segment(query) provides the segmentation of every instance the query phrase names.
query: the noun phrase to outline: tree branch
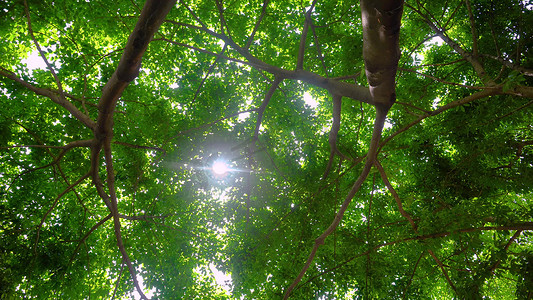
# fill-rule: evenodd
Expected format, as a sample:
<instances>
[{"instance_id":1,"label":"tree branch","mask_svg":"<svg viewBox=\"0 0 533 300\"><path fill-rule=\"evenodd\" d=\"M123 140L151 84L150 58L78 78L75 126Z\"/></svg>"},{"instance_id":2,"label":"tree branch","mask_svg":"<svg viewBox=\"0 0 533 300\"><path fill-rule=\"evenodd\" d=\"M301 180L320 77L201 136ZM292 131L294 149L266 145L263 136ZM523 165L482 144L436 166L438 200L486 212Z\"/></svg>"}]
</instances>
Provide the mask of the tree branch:
<instances>
[{"instance_id":1,"label":"tree branch","mask_svg":"<svg viewBox=\"0 0 533 300\"><path fill-rule=\"evenodd\" d=\"M417 225L415 224L411 215L404 210L400 197L392 186L384 170L379 161L375 160L375 165L379 172L387 188L392 195L396 202L401 215L408 220L411 225L412 229L417 233L418 233L417 229ZM456 292L456 289L453 283L449 277L445 269L443 264L437 257L431 249L427 249L427 250L440 267L442 272L452 289Z\"/></svg>"},{"instance_id":2,"label":"tree branch","mask_svg":"<svg viewBox=\"0 0 533 300\"><path fill-rule=\"evenodd\" d=\"M129 220L143 220L160 219L164 219L172 215L176 215L174 213L171 213L167 214L158 216L144 215L135 216L131 216L120 214L119 213L119 218Z\"/></svg>"},{"instance_id":3,"label":"tree branch","mask_svg":"<svg viewBox=\"0 0 533 300\"><path fill-rule=\"evenodd\" d=\"M494 88L486 89L475 93L466 97L452 102L440 107L439 108L421 116L407 125L395 132L391 135L384 139L380 145L380 149L391 140L396 136L406 131L410 128L419 123L426 118L437 115L445 111L465 104L470 102L491 96L503 93L501 87L496 87Z\"/></svg>"},{"instance_id":4,"label":"tree branch","mask_svg":"<svg viewBox=\"0 0 533 300\"><path fill-rule=\"evenodd\" d=\"M282 78L276 77L274 81L265 96L260 107L257 110L258 114L253 139L255 142L258 138L260 126L263 118L264 113L269 102L282 80Z\"/></svg>"},{"instance_id":5,"label":"tree branch","mask_svg":"<svg viewBox=\"0 0 533 300\"><path fill-rule=\"evenodd\" d=\"M104 146L105 157L107 178L107 182L109 194L110 204L110 210L113 217L114 225L115 236L117 241L117 245L122 255L122 259L127 266L132 279L136 288L142 299L147 299L143 292L143 291L138 282L135 269L127 252L124 246L121 231L120 216L118 210L118 201L114 184L115 180L114 174L113 161L110 145L106 143Z\"/></svg>"},{"instance_id":6,"label":"tree branch","mask_svg":"<svg viewBox=\"0 0 533 300\"><path fill-rule=\"evenodd\" d=\"M340 129L341 115L342 97L337 95L332 95L332 99L333 107L332 112L333 120L328 139L330 147L330 154L327 166L322 179L326 179L331 169L335 155L340 155L341 159L345 159L347 157L341 153L337 146L338 133Z\"/></svg>"},{"instance_id":7,"label":"tree branch","mask_svg":"<svg viewBox=\"0 0 533 300\"><path fill-rule=\"evenodd\" d=\"M386 117L387 112L377 108L376 111L376 117L369 149L367 155L367 160L361 173L349 192L331 224L316 240L309 256L303 268L295 279L285 292L283 299L288 299L292 291L302 279L307 270L310 266L314 258L319 247L324 244L325 240L337 227L341 221L351 201L367 177L376 159L379 142Z\"/></svg>"},{"instance_id":8,"label":"tree branch","mask_svg":"<svg viewBox=\"0 0 533 300\"><path fill-rule=\"evenodd\" d=\"M326 89L331 93L336 94L369 104L374 105L374 101L368 88L354 84L350 84L330 78L327 78L311 72L303 70L286 70L273 65L268 64L250 54L248 50L239 46L230 38L222 34L217 33L205 27L200 27L181 23L173 21L166 21L177 25L186 26L193 29L202 31L223 41L236 51L248 61L247 65L250 65L257 69L265 71L279 77L286 79L300 80L309 84ZM182 46L192 48L194 47L173 41L172 43ZM200 50L203 52L209 52L206 50ZM211 52L212 55L218 55Z\"/></svg>"},{"instance_id":9,"label":"tree branch","mask_svg":"<svg viewBox=\"0 0 533 300\"><path fill-rule=\"evenodd\" d=\"M255 34L257 31L266 13L266 10L269 3L269 0L264 0L262 7L261 15L259 17L248 39L244 48L248 50L250 47L253 41Z\"/></svg>"},{"instance_id":10,"label":"tree branch","mask_svg":"<svg viewBox=\"0 0 533 300\"><path fill-rule=\"evenodd\" d=\"M303 69L303 63L304 59L306 42L309 26L311 22L311 14L314 8L317 1L318 0L314 0L305 15L304 26L301 35L298 53L297 59L296 70L300 70Z\"/></svg>"},{"instance_id":11,"label":"tree branch","mask_svg":"<svg viewBox=\"0 0 533 300\"><path fill-rule=\"evenodd\" d=\"M503 58L487 54L481 54L481 56L490 58L497 61L501 63L505 66L513 70L517 71L526 76L533 77L533 70L529 69L513 63L510 61Z\"/></svg>"},{"instance_id":12,"label":"tree branch","mask_svg":"<svg viewBox=\"0 0 533 300\"><path fill-rule=\"evenodd\" d=\"M316 48L317 54L322 64L323 70L324 68L324 73L326 77L330 77L328 75L328 69L325 62L324 56L323 56L319 41L316 32L313 22L312 18L310 21L311 22L310 24L312 31Z\"/></svg>"},{"instance_id":13,"label":"tree branch","mask_svg":"<svg viewBox=\"0 0 533 300\"><path fill-rule=\"evenodd\" d=\"M408 282L404 290L403 297L401 298L405 299L407 296L407 291L409 287L410 286L415 273L418 265L421 260L426 252L427 251L423 251L420 255L414 267Z\"/></svg>"},{"instance_id":14,"label":"tree branch","mask_svg":"<svg viewBox=\"0 0 533 300\"><path fill-rule=\"evenodd\" d=\"M514 241L521 235L522 231L523 230L517 230L505 246L503 250L505 252L506 252ZM501 259L498 259L489 270L490 272L491 273L492 273L498 268L501 263Z\"/></svg>"},{"instance_id":15,"label":"tree branch","mask_svg":"<svg viewBox=\"0 0 533 300\"><path fill-rule=\"evenodd\" d=\"M399 196L391 184L386 173L381 164L377 159L374 163L374 164L379 172L384 183L387 188L392 195L395 200L398 207L398 209L400 213L411 225L414 231L417 232L417 226L414 222L413 219L410 214L406 212L403 208L402 202Z\"/></svg>"},{"instance_id":16,"label":"tree branch","mask_svg":"<svg viewBox=\"0 0 533 300\"><path fill-rule=\"evenodd\" d=\"M135 269L124 246L120 229L120 219L118 211L118 206L114 182L113 160L111 150L111 143L113 135L113 116L117 101L128 84L138 76L141 65L141 60L150 42L166 16L175 3L175 0L147 0L135 27L129 38L116 70L104 87L98 105L99 111L96 126L94 131L96 142L92 149L91 158L91 176L99 195L109 208L114 220L115 237L124 262L127 266L134 284L142 299L146 299L137 279ZM99 176L99 160L102 147L104 151L108 189L109 195L104 191L103 184Z\"/></svg>"},{"instance_id":17,"label":"tree branch","mask_svg":"<svg viewBox=\"0 0 533 300\"><path fill-rule=\"evenodd\" d=\"M112 141L112 144L115 144L133 148L139 149L156 150L154 151L166 152L165 150L159 147L151 146L145 146L132 144L124 142L116 141Z\"/></svg>"},{"instance_id":18,"label":"tree branch","mask_svg":"<svg viewBox=\"0 0 533 300\"><path fill-rule=\"evenodd\" d=\"M116 70L104 87L98 105L98 110L97 127L95 130L95 137L100 141L104 139L112 129L112 122L113 114L117 101L128 84L138 76L141 65L141 60L150 42L166 16L175 3L175 0L147 0L144 6L135 28L129 37L127 43Z\"/></svg>"},{"instance_id":19,"label":"tree branch","mask_svg":"<svg viewBox=\"0 0 533 300\"><path fill-rule=\"evenodd\" d=\"M469 17L471 28L472 40L473 46L472 50L473 56L477 58L478 56L478 40L475 23L474 18L472 11L471 5L469 0L466 0L466 5Z\"/></svg>"},{"instance_id":20,"label":"tree branch","mask_svg":"<svg viewBox=\"0 0 533 300\"><path fill-rule=\"evenodd\" d=\"M9 190L11 186L16 180L25 174L31 172L49 167L58 163L63 157L67 152L74 148L79 147L91 147L95 141L91 140L78 140L80 141L75 141L68 144L60 148L64 149L55 157L53 161L48 164L39 167L26 170L17 175L8 186L6 190Z\"/></svg>"},{"instance_id":21,"label":"tree branch","mask_svg":"<svg viewBox=\"0 0 533 300\"><path fill-rule=\"evenodd\" d=\"M428 252L438 264L442 272L451 288L456 292L456 288L448 275L446 270L444 267L443 263L439 260L431 249L427 249Z\"/></svg>"},{"instance_id":22,"label":"tree branch","mask_svg":"<svg viewBox=\"0 0 533 300\"><path fill-rule=\"evenodd\" d=\"M413 7L408 4L405 5L407 6L420 15L432 30L454 50L470 63L478 76L482 81L485 85L492 86L497 85L486 73L484 68L477 58L477 57L461 48L462 47L445 34L445 29L440 29L424 14L419 10Z\"/></svg>"},{"instance_id":23,"label":"tree branch","mask_svg":"<svg viewBox=\"0 0 533 300\"><path fill-rule=\"evenodd\" d=\"M220 53L215 60L210 66L207 73L206 73L204 77L200 83L197 89L193 98L190 103L193 104L196 100L199 94L202 87L206 80L213 70L216 64L222 59L223 55L227 48L227 46L228 45L224 44L223 48Z\"/></svg>"},{"instance_id":24,"label":"tree branch","mask_svg":"<svg viewBox=\"0 0 533 300\"><path fill-rule=\"evenodd\" d=\"M368 250L355 255L343 262L329 269L323 271L319 274L309 278L306 282L301 285L302 286L310 282L324 274L330 273L336 270L345 266L350 262L359 257L365 256L383 247L390 246L404 242L415 241L422 241L428 239L445 237L454 234L467 232L484 231L488 231L495 230L499 231L506 230L504 231L515 230L533 230L533 222L526 222L504 226L488 226L469 228L465 228L456 230L452 232L443 232L405 238L384 243L377 245L372 248Z\"/></svg>"},{"instance_id":25,"label":"tree branch","mask_svg":"<svg viewBox=\"0 0 533 300\"><path fill-rule=\"evenodd\" d=\"M34 244L34 254L36 254L37 250L37 246L39 239L40 235L40 231L47 217L52 211L62 197L76 186L89 177L90 173L87 173L84 175L75 182L67 187L65 190L58 195L51 206L47 211L42 217L36 231L36 238Z\"/></svg>"},{"instance_id":26,"label":"tree branch","mask_svg":"<svg viewBox=\"0 0 533 300\"><path fill-rule=\"evenodd\" d=\"M254 108L252 109L246 110L235 113L232 114L227 116L213 121L203 125L197 127L191 128L181 131L180 131L175 135L171 139L175 139L186 134L195 130L198 130L206 128L228 119L233 118L241 114L255 112L259 109L258 108Z\"/></svg>"},{"instance_id":27,"label":"tree branch","mask_svg":"<svg viewBox=\"0 0 533 300\"><path fill-rule=\"evenodd\" d=\"M484 89L491 88L493 87L479 86L474 86L461 84L453 82L450 82L440 78L434 77L434 76L419 72L415 70L411 69L408 69L402 68L399 70L403 71L415 73L424 77L432 79L435 81L450 85L457 86L469 89L479 90Z\"/></svg>"},{"instance_id":28,"label":"tree branch","mask_svg":"<svg viewBox=\"0 0 533 300\"><path fill-rule=\"evenodd\" d=\"M30 14L28 4L26 0L23 1L24 5L24 9L27 21L29 34L33 41L41 57L42 58L53 77L58 87L60 98L61 100L66 101L63 91L62 85L56 73L52 67L52 66L46 57L40 45L36 39L32 28Z\"/></svg>"},{"instance_id":29,"label":"tree branch","mask_svg":"<svg viewBox=\"0 0 533 300\"><path fill-rule=\"evenodd\" d=\"M35 94L47 97L48 98L68 111L77 119L83 124L93 131L96 127L96 123L86 115L70 102L61 97L61 92L59 95L52 91L44 88L37 87L25 81L17 76L12 72L0 67L0 75L10 79L20 84L26 88L34 92Z\"/></svg>"},{"instance_id":30,"label":"tree branch","mask_svg":"<svg viewBox=\"0 0 533 300\"><path fill-rule=\"evenodd\" d=\"M221 29L222 34L225 34L225 29L227 29L227 35L230 36L229 28L228 27L224 17L224 10L222 5L221 0L215 0L219 13L219 17L220 21Z\"/></svg>"}]
</instances>

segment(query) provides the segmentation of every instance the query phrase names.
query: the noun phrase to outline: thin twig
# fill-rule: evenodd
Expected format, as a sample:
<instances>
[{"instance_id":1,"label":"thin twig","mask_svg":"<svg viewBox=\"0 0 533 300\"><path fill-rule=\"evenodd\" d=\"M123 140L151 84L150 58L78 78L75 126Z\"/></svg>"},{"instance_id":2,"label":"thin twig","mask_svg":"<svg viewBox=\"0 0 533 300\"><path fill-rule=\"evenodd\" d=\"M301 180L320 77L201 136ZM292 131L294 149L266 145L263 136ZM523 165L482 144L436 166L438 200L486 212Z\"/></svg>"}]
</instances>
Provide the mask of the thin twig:
<instances>
[{"instance_id":1,"label":"thin twig","mask_svg":"<svg viewBox=\"0 0 533 300\"><path fill-rule=\"evenodd\" d=\"M24 8L27 21L29 34L33 41L41 57L47 66L47 67L52 75L58 87L60 93L59 93L62 100L66 101L64 96L63 91L62 85L57 75L52 66L46 57L45 54L40 45L36 39L32 28L30 15L29 8L28 4L26 0L24 0Z\"/></svg>"},{"instance_id":2,"label":"thin twig","mask_svg":"<svg viewBox=\"0 0 533 300\"><path fill-rule=\"evenodd\" d=\"M190 103L191 105L194 104L197 98L200 93L202 87L208 77L211 73L218 62L222 59L223 55L227 48L227 44L224 44L223 48L220 53L215 60L210 66L207 73L205 75L197 88L197 89L193 98Z\"/></svg>"},{"instance_id":3,"label":"thin twig","mask_svg":"<svg viewBox=\"0 0 533 300\"><path fill-rule=\"evenodd\" d=\"M36 236L34 244L34 254L38 253L37 252L37 247L40 235L40 233L41 229L44 224L45 220L55 207L59 201L62 197L76 186L89 177L90 173L86 173L85 175L80 178L75 182L69 186L62 192L58 195L51 206L47 211L42 217L36 231Z\"/></svg>"},{"instance_id":4,"label":"thin twig","mask_svg":"<svg viewBox=\"0 0 533 300\"><path fill-rule=\"evenodd\" d=\"M445 26L440 28L431 21L429 17L416 8L412 6L405 2L405 5L420 15L432 30L443 40L454 50L470 63L478 76L487 86L493 86L497 84L489 77L487 75L483 66L477 58L477 57L463 49L460 45L450 38L446 33Z\"/></svg>"},{"instance_id":5,"label":"thin twig","mask_svg":"<svg viewBox=\"0 0 533 300\"><path fill-rule=\"evenodd\" d=\"M230 34L229 29L225 20L224 15L224 10L222 5L221 0L215 0L219 13L220 24L221 28L221 33L225 35L226 35L226 30L224 29L227 29L227 35L229 38Z\"/></svg>"},{"instance_id":6,"label":"thin twig","mask_svg":"<svg viewBox=\"0 0 533 300\"><path fill-rule=\"evenodd\" d=\"M417 267L423 256L425 255L426 251L423 251L420 255L414 267L408 282L404 290L403 297L401 298L406 299L407 295L407 291L409 287L411 284L413 278L417 269Z\"/></svg>"},{"instance_id":7,"label":"thin twig","mask_svg":"<svg viewBox=\"0 0 533 300\"><path fill-rule=\"evenodd\" d=\"M384 183L387 188L392 195L395 200L398 207L398 209L400 213L404 218L408 220L411 225L411 226L416 233L417 230L417 226L414 222L413 219L410 214L406 212L403 208L402 202L399 196L391 184L386 173L381 164L378 160L375 160L374 164L379 172Z\"/></svg>"},{"instance_id":8,"label":"thin twig","mask_svg":"<svg viewBox=\"0 0 533 300\"><path fill-rule=\"evenodd\" d=\"M435 110L418 118L402 128L392 134L383 140L380 145L380 149L391 140L398 135L406 131L423 120L429 117L437 115L443 112L456 107L481 99L491 96L503 93L500 86L499 88L487 89L482 90L466 97L452 102L443 106L442 106Z\"/></svg>"},{"instance_id":9,"label":"thin twig","mask_svg":"<svg viewBox=\"0 0 533 300\"><path fill-rule=\"evenodd\" d=\"M266 13L266 10L269 3L269 0L264 0L262 7L262 11L261 14L256 22L256 23L248 39L244 48L247 49L249 49L253 41L255 34L257 31Z\"/></svg>"},{"instance_id":10,"label":"thin twig","mask_svg":"<svg viewBox=\"0 0 533 300\"><path fill-rule=\"evenodd\" d=\"M503 250L505 252L506 252L514 241L521 235L522 231L523 230L517 230L514 235L513 235L505 246ZM498 259L489 270L490 270L490 273L494 273L494 271L498 268L501 263L501 259Z\"/></svg>"},{"instance_id":11,"label":"thin twig","mask_svg":"<svg viewBox=\"0 0 533 300\"><path fill-rule=\"evenodd\" d=\"M437 257L431 249L427 249L428 252L438 264L442 272L451 288L456 292L456 288L452 281L451 280L443 264Z\"/></svg>"},{"instance_id":12,"label":"thin twig","mask_svg":"<svg viewBox=\"0 0 533 300\"><path fill-rule=\"evenodd\" d=\"M478 40L475 23L474 18L472 11L471 5L469 0L466 0L466 5L469 17L471 29L473 47L472 50L474 56L478 58Z\"/></svg>"},{"instance_id":13,"label":"thin twig","mask_svg":"<svg viewBox=\"0 0 533 300\"><path fill-rule=\"evenodd\" d=\"M405 242L416 241L423 241L429 239L446 237L453 234L470 232L483 231L491 231L528 230L533 230L533 222L526 222L522 223L504 226L487 226L468 228L459 229L451 232L443 232L424 235L420 236L418 235L411 237L401 239L383 243L376 246L366 251L357 254L348 259L341 263L331 268L325 270L314 276L310 278L305 282L298 287L300 287L312 282L317 278L325 274L330 273L345 266L349 263L357 258L368 255L370 253L384 247L393 245Z\"/></svg>"},{"instance_id":14,"label":"thin twig","mask_svg":"<svg viewBox=\"0 0 533 300\"><path fill-rule=\"evenodd\" d=\"M89 147L93 145L94 141L92 140L78 140L80 141L75 141L68 144L62 147L63 150L55 157L53 161L45 165L38 167L26 170L17 175L11 182L8 186L6 190L9 190L16 180L26 174L35 171L47 168L56 164L64 157L64 155L72 149L78 147Z\"/></svg>"},{"instance_id":15,"label":"thin twig","mask_svg":"<svg viewBox=\"0 0 533 300\"><path fill-rule=\"evenodd\" d=\"M154 151L166 152L165 150L159 147L151 146L147 146L137 145L119 141L112 141L113 144L121 145L133 148L139 149L156 150Z\"/></svg>"},{"instance_id":16,"label":"thin twig","mask_svg":"<svg viewBox=\"0 0 533 300\"><path fill-rule=\"evenodd\" d=\"M434 80L438 82L445 83L445 84L457 86L469 89L477 90L481 90L489 88L493 88L494 87L478 86L473 86L461 84L453 82L451 82L438 78L431 75L425 74L415 70L411 69L400 68L399 70L402 71L411 72Z\"/></svg>"},{"instance_id":17,"label":"thin twig","mask_svg":"<svg viewBox=\"0 0 533 300\"><path fill-rule=\"evenodd\" d=\"M112 214L110 212L107 216L102 219L89 229L85 235L79 240L78 244L72 254L69 261L69 264L71 264L78 251L82 244L84 244L88 237L97 229L107 221L112 218Z\"/></svg>"},{"instance_id":18,"label":"thin twig","mask_svg":"<svg viewBox=\"0 0 533 300\"><path fill-rule=\"evenodd\" d=\"M277 76L269 89L265 95L264 100L263 100L261 105L257 110L258 114L253 139L254 142L258 139L259 131L263 117L265 111L268 104L274 93L283 79Z\"/></svg>"}]
</instances>

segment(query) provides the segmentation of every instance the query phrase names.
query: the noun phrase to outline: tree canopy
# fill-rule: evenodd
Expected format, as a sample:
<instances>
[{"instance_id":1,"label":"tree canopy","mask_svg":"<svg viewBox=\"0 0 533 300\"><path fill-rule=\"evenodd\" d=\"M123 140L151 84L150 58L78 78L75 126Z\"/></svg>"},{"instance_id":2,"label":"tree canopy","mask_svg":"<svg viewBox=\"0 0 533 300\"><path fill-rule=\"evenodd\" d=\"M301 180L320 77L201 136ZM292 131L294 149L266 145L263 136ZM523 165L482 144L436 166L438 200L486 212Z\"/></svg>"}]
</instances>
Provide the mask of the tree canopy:
<instances>
[{"instance_id":1,"label":"tree canopy","mask_svg":"<svg viewBox=\"0 0 533 300\"><path fill-rule=\"evenodd\" d=\"M318 1L164 0L66 1L9 0L0 2L0 244L0 299L104 299L133 297L171 299L533 299L533 59L533 4L530 0L474 1L452 0ZM232 278L223 286L214 275L221 271ZM36 55L42 63L40 67L28 62Z\"/></svg>"}]
</instances>

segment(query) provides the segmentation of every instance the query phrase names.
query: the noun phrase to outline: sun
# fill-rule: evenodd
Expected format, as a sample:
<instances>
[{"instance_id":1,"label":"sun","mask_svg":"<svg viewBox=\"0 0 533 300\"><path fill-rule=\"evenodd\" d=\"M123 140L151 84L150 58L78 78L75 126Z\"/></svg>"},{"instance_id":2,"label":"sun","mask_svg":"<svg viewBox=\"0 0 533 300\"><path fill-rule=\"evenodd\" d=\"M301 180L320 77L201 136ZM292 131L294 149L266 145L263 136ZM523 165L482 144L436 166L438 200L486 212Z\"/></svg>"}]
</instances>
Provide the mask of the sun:
<instances>
[{"instance_id":1,"label":"sun","mask_svg":"<svg viewBox=\"0 0 533 300\"><path fill-rule=\"evenodd\" d=\"M214 173L217 175L222 175L226 174L229 170L228 164L222 161L218 160L213 163L212 168L213 173Z\"/></svg>"}]
</instances>

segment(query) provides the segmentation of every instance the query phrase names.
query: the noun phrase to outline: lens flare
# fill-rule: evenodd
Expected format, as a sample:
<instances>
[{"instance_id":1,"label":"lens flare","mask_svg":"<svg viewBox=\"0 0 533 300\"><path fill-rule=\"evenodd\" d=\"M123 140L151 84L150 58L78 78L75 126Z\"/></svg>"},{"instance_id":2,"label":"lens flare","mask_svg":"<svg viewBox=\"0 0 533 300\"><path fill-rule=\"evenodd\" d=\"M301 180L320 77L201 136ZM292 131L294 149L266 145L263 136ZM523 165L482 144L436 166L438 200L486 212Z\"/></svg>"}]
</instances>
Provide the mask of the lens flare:
<instances>
[{"instance_id":1,"label":"lens flare","mask_svg":"<svg viewBox=\"0 0 533 300\"><path fill-rule=\"evenodd\" d=\"M221 161L215 161L212 167L212 171L217 175L222 175L226 174L229 170L228 166L225 162Z\"/></svg>"}]
</instances>

